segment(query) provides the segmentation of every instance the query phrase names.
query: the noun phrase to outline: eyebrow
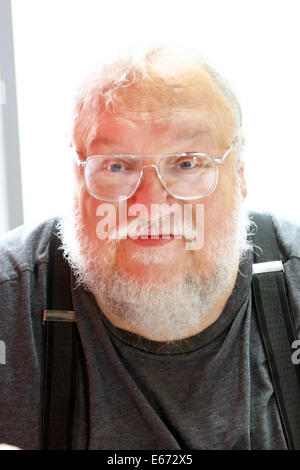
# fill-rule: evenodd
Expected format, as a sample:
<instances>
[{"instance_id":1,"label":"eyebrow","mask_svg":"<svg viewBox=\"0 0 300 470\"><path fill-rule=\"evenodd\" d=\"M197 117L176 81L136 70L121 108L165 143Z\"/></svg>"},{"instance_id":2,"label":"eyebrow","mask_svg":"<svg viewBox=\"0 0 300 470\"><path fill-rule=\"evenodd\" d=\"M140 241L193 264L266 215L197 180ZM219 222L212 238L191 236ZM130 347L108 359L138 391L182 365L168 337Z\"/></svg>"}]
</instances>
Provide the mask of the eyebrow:
<instances>
[{"instance_id":1,"label":"eyebrow","mask_svg":"<svg viewBox=\"0 0 300 470\"><path fill-rule=\"evenodd\" d=\"M209 128L208 127L206 128L197 127L196 129L189 129L186 131L181 132L183 133L178 133L177 138L181 139L182 140L193 140L200 137L200 136L204 134L208 134L212 132L213 131Z\"/></svg>"},{"instance_id":2,"label":"eyebrow","mask_svg":"<svg viewBox=\"0 0 300 470\"><path fill-rule=\"evenodd\" d=\"M105 145L110 145L119 143L118 141L113 138L111 138L103 136L97 136L99 137L95 137L88 141L88 147L92 147L93 145L97 143L101 143Z\"/></svg>"},{"instance_id":3,"label":"eyebrow","mask_svg":"<svg viewBox=\"0 0 300 470\"><path fill-rule=\"evenodd\" d=\"M176 139L183 140L194 140L204 134L207 134L211 132L211 129L207 127L205 128L201 128L201 127L196 129L184 131L180 133L176 134ZM92 148L95 144L100 143L104 145L121 145L121 142L113 137L101 136L91 138L88 142L88 148Z\"/></svg>"}]
</instances>

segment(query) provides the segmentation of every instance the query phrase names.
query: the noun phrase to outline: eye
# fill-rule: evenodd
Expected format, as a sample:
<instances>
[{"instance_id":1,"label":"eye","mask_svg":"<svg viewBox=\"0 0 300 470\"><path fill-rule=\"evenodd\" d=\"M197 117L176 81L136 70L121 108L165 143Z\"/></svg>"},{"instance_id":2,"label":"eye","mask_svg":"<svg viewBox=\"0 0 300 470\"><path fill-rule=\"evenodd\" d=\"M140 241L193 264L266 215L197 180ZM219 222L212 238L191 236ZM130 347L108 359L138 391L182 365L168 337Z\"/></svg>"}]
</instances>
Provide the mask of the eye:
<instances>
[{"instance_id":1,"label":"eye","mask_svg":"<svg viewBox=\"0 0 300 470\"><path fill-rule=\"evenodd\" d=\"M121 173L129 169L128 166L129 166L127 162L127 165L126 162L120 161L111 160L109 159L110 160L105 160L102 164L102 172L103 170L109 173Z\"/></svg>"},{"instance_id":2,"label":"eye","mask_svg":"<svg viewBox=\"0 0 300 470\"><path fill-rule=\"evenodd\" d=\"M195 167L196 166L196 162L190 159L189 160L185 160L180 162L179 165L180 168L184 170L185 169L191 169Z\"/></svg>"},{"instance_id":3,"label":"eye","mask_svg":"<svg viewBox=\"0 0 300 470\"><path fill-rule=\"evenodd\" d=\"M114 172L120 172L122 170L123 166L119 163L111 163L109 166L111 171Z\"/></svg>"},{"instance_id":4,"label":"eye","mask_svg":"<svg viewBox=\"0 0 300 470\"><path fill-rule=\"evenodd\" d=\"M185 172L188 172L193 170L197 171L198 170L203 170L205 165L205 162L204 162L196 156L184 156L173 161L174 169Z\"/></svg>"}]
</instances>

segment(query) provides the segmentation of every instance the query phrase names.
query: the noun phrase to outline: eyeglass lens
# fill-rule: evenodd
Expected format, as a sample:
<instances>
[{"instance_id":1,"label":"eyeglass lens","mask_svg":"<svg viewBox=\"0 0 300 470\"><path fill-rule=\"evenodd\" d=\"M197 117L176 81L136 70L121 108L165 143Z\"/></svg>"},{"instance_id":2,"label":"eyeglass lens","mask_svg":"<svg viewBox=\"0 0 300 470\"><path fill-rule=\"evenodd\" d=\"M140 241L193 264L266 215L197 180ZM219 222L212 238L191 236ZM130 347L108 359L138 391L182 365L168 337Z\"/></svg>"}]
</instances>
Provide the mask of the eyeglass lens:
<instances>
[{"instance_id":1,"label":"eyeglass lens","mask_svg":"<svg viewBox=\"0 0 300 470\"><path fill-rule=\"evenodd\" d=\"M105 156L96 156L87 160L85 171L85 177L88 190L93 195L102 199L116 201L121 197L128 198L133 194L138 185L142 170L141 160L135 157ZM208 155L197 155L177 156L175 155L162 158L159 164L159 170L163 185L174 196L183 197L202 197L210 193L215 188L217 173L217 168L213 159Z\"/></svg>"}]
</instances>

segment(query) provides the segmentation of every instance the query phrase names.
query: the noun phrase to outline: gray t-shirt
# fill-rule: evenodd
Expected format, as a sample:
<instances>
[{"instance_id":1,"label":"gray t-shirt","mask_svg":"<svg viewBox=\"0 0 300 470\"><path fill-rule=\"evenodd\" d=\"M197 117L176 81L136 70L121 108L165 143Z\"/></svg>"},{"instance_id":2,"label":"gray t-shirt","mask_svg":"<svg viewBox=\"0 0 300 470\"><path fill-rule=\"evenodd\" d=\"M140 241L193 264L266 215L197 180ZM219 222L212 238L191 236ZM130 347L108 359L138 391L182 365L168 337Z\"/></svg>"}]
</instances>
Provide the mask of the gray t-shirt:
<instances>
[{"instance_id":1,"label":"gray t-shirt","mask_svg":"<svg viewBox=\"0 0 300 470\"><path fill-rule=\"evenodd\" d=\"M84 356L80 369L78 402L76 408L76 430L74 440L74 448L129 450L156 449L181 450L204 449L283 449L287 448L262 341L256 319L252 312L250 291L252 258L251 253L241 265L234 289L222 314L216 322L199 334L187 339L170 343L154 342L113 326L101 312L92 294L81 288L73 289L73 300ZM28 449L39 449L40 426L42 334L42 311L46 305L46 288L48 264L48 244L53 220L49 220L36 227L21 227L7 234L0 243L0 339L5 345L5 364L0 364L0 441ZM273 217L285 267L290 304L298 336L300 331L300 228L292 222Z\"/></svg>"}]
</instances>

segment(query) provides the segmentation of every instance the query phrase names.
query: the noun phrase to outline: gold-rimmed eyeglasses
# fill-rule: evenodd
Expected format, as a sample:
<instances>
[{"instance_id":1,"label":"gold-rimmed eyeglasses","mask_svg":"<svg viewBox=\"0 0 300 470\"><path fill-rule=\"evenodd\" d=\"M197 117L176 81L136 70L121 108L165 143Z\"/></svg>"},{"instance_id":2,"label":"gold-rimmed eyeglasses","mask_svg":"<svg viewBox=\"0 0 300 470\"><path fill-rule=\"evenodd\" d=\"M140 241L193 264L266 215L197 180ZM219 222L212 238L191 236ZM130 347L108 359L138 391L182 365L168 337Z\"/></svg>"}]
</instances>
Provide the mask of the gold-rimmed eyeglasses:
<instances>
[{"instance_id":1,"label":"gold-rimmed eyeglasses","mask_svg":"<svg viewBox=\"0 0 300 470\"><path fill-rule=\"evenodd\" d=\"M90 195L97 199L109 202L115 202L128 199L133 196L140 184L144 168L149 167L155 168L159 180L167 192L176 199L191 200L203 198L214 192L218 182L218 165L222 164L238 141L240 135L238 132L229 147L221 157L217 158L205 153L199 153L157 154L137 155L125 154L91 155L85 160L80 160L77 153L77 162L80 167L84 167L84 177L86 188ZM157 164L143 165L141 157L155 157L159 159Z\"/></svg>"}]
</instances>

